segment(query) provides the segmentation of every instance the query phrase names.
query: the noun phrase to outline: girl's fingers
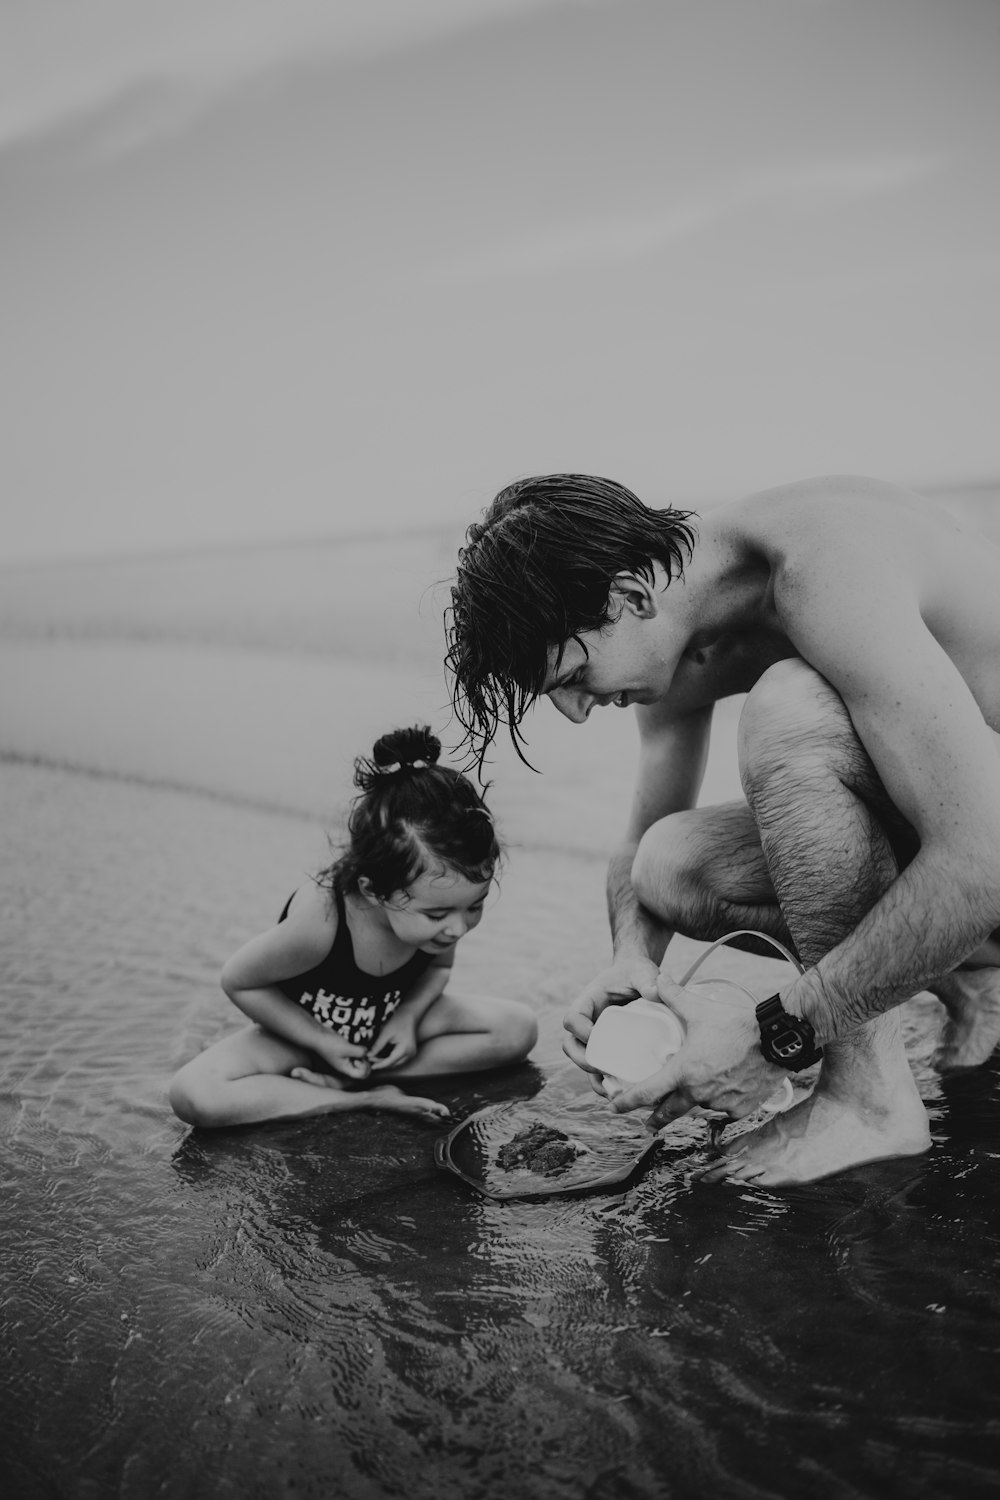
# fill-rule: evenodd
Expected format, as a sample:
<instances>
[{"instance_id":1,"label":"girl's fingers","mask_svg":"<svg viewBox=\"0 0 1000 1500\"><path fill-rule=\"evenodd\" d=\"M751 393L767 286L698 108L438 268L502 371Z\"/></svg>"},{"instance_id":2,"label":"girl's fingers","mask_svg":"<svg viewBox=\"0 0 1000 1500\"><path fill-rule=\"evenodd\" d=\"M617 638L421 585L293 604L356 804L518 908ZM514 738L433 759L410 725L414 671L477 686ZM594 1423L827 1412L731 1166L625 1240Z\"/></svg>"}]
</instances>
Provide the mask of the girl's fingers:
<instances>
[{"instance_id":1,"label":"girl's fingers","mask_svg":"<svg viewBox=\"0 0 1000 1500\"><path fill-rule=\"evenodd\" d=\"M371 1066L372 1072L398 1066L410 1059L415 1054L402 1045L394 1047L391 1051L372 1060Z\"/></svg>"}]
</instances>

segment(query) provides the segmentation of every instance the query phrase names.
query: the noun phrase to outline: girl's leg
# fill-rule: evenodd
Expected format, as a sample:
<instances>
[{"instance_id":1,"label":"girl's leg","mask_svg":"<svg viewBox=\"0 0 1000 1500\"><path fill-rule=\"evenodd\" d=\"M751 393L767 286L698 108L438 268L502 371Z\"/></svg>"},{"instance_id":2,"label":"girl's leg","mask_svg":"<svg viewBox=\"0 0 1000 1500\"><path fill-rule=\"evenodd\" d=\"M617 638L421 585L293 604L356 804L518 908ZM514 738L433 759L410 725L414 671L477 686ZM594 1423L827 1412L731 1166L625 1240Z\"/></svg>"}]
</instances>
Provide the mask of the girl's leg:
<instances>
[{"instance_id":1,"label":"girl's leg","mask_svg":"<svg viewBox=\"0 0 1000 1500\"><path fill-rule=\"evenodd\" d=\"M518 1002L490 997L457 996L445 991L422 1019L418 1027L418 1053L402 1066L387 1071L386 1076L401 1078L475 1072L507 1066L525 1060L537 1040L537 1023L528 1008Z\"/></svg>"},{"instance_id":2,"label":"girl's leg","mask_svg":"<svg viewBox=\"0 0 1000 1500\"><path fill-rule=\"evenodd\" d=\"M168 1094L174 1111L186 1123L205 1128L234 1126L263 1121L367 1108L389 1110L432 1119L447 1117L446 1107L432 1100L410 1096L389 1085L350 1090L335 1076L313 1071L315 1060L310 1053L253 1024L235 1034L221 1039L183 1067L172 1080Z\"/></svg>"}]
</instances>

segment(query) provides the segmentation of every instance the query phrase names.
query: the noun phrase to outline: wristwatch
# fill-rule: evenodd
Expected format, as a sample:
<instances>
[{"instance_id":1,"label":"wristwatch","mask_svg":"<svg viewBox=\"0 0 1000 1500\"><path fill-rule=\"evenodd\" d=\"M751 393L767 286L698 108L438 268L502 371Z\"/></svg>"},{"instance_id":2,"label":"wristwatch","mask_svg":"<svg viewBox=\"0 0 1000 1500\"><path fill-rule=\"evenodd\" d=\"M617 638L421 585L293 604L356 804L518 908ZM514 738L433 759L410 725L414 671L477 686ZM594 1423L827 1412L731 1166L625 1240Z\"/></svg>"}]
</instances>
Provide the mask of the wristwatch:
<instances>
[{"instance_id":1,"label":"wristwatch","mask_svg":"<svg viewBox=\"0 0 1000 1500\"><path fill-rule=\"evenodd\" d=\"M816 1045L814 1027L804 1018L791 1015L782 1008L780 995L776 994L756 1006L756 1014L761 1037L760 1049L766 1060L789 1071L798 1072L818 1062L823 1057L823 1049Z\"/></svg>"}]
</instances>

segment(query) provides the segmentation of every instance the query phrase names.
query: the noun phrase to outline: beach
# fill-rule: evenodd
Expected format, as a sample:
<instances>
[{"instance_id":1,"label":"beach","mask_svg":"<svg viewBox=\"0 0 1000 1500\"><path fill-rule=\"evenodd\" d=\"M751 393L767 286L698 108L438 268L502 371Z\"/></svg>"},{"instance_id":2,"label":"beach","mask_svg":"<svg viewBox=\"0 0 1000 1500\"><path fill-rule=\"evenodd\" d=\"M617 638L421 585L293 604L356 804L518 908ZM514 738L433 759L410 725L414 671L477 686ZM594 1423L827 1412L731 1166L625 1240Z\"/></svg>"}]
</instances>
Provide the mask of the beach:
<instances>
[{"instance_id":1,"label":"beach","mask_svg":"<svg viewBox=\"0 0 1000 1500\"><path fill-rule=\"evenodd\" d=\"M329 1117L212 1134L187 1130L165 1100L170 1073L241 1020L217 985L224 958L275 919L286 897L327 859L350 802L352 760L390 727L429 722L458 756L444 673L442 615L461 528L442 526L399 533L8 567L0 594L0 788L5 836L0 885L5 920L1 1158L6 1186L3 1404L5 1493L18 1497L191 1496L485 1497L903 1496L995 1493L1000 1479L1000 1404L994 1390L1000 1339L1000 1077L997 1062L943 1082L929 1067L943 1012L928 995L903 1007L909 1056L930 1115L934 1146L926 1156L876 1164L794 1192L697 1184L708 1143L703 1121L681 1121L635 1183L591 1198L492 1203L434 1164L435 1131L387 1114ZM637 746L630 714L607 710L578 728L542 704L527 721L529 769L501 742L485 771L507 854L497 894L457 957L455 985L523 1000L539 1018L539 1046L523 1067L438 1088L455 1119L509 1101L513 1117L627 1132L561 1055L561 1014L608 957L603 871L625 819ZM737 797L736 700L720 704L702 802ZM1000 484L936 495L963 522L1000 540ZM732 954L718 962L764 995L782 965ZM667 964L678 975L701 949L677 939Z\"/></svg>"}]
</instances>

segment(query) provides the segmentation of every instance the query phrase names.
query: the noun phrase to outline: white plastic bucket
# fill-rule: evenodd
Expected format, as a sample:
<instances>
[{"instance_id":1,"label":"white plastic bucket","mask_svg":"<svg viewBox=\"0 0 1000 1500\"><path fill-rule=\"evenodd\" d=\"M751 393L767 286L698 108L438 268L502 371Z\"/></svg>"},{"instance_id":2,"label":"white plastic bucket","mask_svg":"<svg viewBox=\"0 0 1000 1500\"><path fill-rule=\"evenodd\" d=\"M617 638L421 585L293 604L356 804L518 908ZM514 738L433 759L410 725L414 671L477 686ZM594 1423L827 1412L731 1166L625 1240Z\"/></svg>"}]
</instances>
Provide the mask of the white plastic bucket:
<instances>
[{"instance_id":1,"label":"white plastic bucket","mask_svg":"<svg viewBox=\"0 0 1000 1500\"><path fill-rule=\"evenodd\" d=\"M664 1001L640 998L622 1005L609 1006L598 1016L587 1043L585 1055L587 1063L601 1073L605 1090L610 1098L659 1070L684 1043L684 1026L680 1017ZM717 943L700 957L680 982L683 988L735 989L756 1004L756 997L737 981L722 977L693 979L695 972L717 947ZM771 1115L785 1110L795 1101L791 1078L785 1077L776 1092L760 1107ZM801 967L790 953L772 939L767 938L801 973Z\"/></svg>"}]
</instances>

